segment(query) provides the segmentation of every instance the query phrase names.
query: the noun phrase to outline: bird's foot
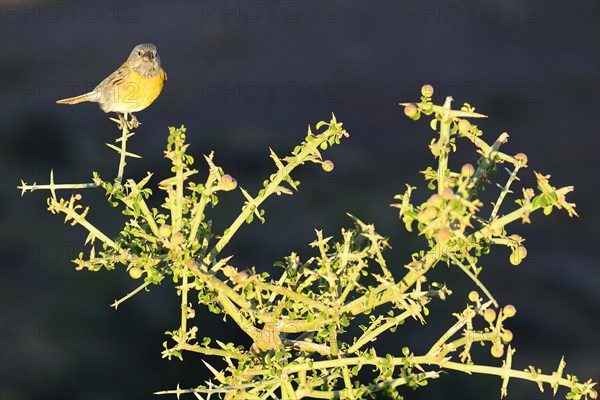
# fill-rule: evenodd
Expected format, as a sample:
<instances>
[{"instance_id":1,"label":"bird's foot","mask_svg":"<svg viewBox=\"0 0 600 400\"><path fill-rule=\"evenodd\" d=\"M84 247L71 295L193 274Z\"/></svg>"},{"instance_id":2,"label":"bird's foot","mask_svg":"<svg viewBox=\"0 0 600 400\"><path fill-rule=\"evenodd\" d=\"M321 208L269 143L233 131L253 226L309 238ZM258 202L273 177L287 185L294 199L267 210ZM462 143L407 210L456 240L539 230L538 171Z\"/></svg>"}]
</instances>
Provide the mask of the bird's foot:
<instances>
[{"instance_id":1,"label":"bird's foot","mask_svg":"<svg viewBox=\"0 0 600 400\"><path fill-rule=\"evenodd\" d=\"M142 124L140 123L134 114L130 114L131 117L129 121L128 122L128 126L130 129L134 129L138 127L138 126Z\"/></svg>"},{"instance_id":2,"label":"bird's foot","mask_svg":"<svg viewBox=\"0 0 600 400\"><path fill-rule=\"evenodd\" d=\"M137 128L141 124L138 120L133 114L128 114L132 117L129 119L127 119L127 113L123 114L117 113L118 119L119 120L111 118L111 120L117 122L119 130L120 129L121 130L125 129L130 130Z\"/></svg>"}]
</instances>

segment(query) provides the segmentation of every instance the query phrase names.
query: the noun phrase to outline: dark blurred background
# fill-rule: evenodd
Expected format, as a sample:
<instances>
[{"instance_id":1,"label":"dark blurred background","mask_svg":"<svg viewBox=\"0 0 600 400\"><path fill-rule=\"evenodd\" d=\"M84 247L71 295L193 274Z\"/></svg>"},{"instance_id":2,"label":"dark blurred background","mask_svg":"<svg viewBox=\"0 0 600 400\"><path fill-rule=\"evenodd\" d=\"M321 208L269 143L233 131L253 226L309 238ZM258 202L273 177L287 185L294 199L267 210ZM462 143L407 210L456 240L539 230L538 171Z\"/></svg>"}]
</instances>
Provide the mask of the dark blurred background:
<instances>
[{"instance_id":1,"label":"dark blurred background","mask_svg":"<svg viewBox=\"0 0 600 400\"><path fill-rule=\"evenodd\" d=\"M503 151L527 153L530 167L522 177L527 185L534 186L533 170L552 175L553 186L575 185L571 198L581 217L570 219L565 212L535 213L532 225L513 224L509 231L526 237L529 256L517 269L508 263L508 251L496 250L488 256L481 277L502 304L514 304L519 312L507 325L515 333L515 368L533 365L550 374L565 355L567 370L583 380L599 378L599 160L599 3L595 1L424 1L226 1L34 2L2 1L0 6L1 270L1 340L0 399L143 399L155 391L197 385L210 376L198 357L185 353L184 362L160 359L164 332L178 327L179 303L168 280L113 310L108 305L137 286L123 269L96 273L76 272L70 262L82 248L86 234L45 211L47 193L41 191L21 196L16 187L20 181L46 183L52 168L57 182L88 182L94 170L109 180L116 174L117 156L103 144L116 139L116 127L95 104L57 105L55 100L89 91L124 61L135 44L149 42L156 44L169 79L158 101L137 116L143 124L128 146L144 159L130 161L125 176L138 179L155 170L152 186L170 173L163 155L168 126L184 125L203 180L206 173L201 155L215 150L217 162L252 194L274 169L267 152L270 145L282 157L304 138L307 126L335 114L352 136L324 154L336 164L329 175L313 164L303 167L294 176L302 181L300 192L291 197L269 199L265 204L267 223L244 226L226 251L240 268L253 266L262 271L295 249L305 259L313 254L308 247L317 227L330 236L352 225L346 211L375 224L380 233L391 238L388 262L400 276L411 252L424 244L406 231L389 204L407 183L421 187L414 197L423 200L429 195L418 172L434 162L426 147L433 135L426 118L416 123L405 117L397 102L418 100L421 84L432 83L438 105L450 94L457 107L466 101L491 118L477 122L489 142L506 130L511 136ZM446 302L433 302L427 326L411 321L381 343L381 352L399 353L404 345L423 352L455 321L449 313L463 309L467 293L475 287L459 271L439 266L429 279L447 283L454 293ZM449 373L416 392L402 389L408 399L499 399L500 378ZM98 189L83 192L83 202L91 205L90 219L111 235L116 234L125 217L107 205ZM200 335L249 345L243 334L213 314L199 316ZM209 215L217 232L232 222L244 199L238 191L222 195L220 206ZM541 395L534 383L510 381L510 399L551 398L550 388ZM453 168L476 160L471 143L459 142L460 152L450 161ZM501 365L484 351L479 361ZM163 196L156 192L152 203L159 207ZM504 211L515 203L508 199Z\"/></svg>"}]
</instances>

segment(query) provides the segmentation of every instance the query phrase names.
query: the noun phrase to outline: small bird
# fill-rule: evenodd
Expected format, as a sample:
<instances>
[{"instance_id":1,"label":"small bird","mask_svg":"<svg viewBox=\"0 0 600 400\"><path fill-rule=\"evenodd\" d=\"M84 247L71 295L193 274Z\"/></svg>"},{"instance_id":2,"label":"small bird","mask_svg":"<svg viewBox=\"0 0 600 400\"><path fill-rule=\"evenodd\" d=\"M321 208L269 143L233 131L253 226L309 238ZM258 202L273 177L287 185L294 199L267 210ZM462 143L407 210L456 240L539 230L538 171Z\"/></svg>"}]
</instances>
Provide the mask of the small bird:
<instances>
[{"instance_id":1,"label":"small bird","mask_svg":"<svg viewBox=\"0 0 600 400\"><path fill-rule=\"evenodd\" d=\"M141 44L134 47L125 63L105 79L90 92L75 97L58 100L57 104L75 104L86 101L98 103L104 112L117 112L121 124L125 123L132 127L137 127L139 123L133 113L147 108L159 95L167 78L167 74L161 67L160 59L155 44ZM131 114L131 120L127 122L127 114Z\"/></svg>"}]
</instances>

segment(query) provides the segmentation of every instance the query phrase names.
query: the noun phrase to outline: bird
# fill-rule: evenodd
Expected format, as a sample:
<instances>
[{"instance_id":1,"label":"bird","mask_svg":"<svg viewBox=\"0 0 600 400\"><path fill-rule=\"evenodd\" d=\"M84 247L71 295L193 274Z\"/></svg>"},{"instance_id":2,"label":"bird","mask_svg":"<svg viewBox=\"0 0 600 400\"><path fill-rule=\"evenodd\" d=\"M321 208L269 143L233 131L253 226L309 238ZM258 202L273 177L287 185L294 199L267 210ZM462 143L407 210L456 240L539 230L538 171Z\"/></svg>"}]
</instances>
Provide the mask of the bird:
<instances>
[{"instance_id":1,"label":"bird","mask_svg":"<svg viewBox=\"0 0 600 400\"><path fill-rule=\"evenodd\" d=\"M115 71L89 92L78 96L58 100L57 104L75 104L83 102L97 102L105 113L116 112L119 117L120 126L125 125L135 128L140 124L133 113L143 110L153 103L160 94L167 79L167 73L162 69L160 59L155 44L146 43L135 46L126 61ZM127 114L131 115L131 120L127 122Z\"/></svg>"}]
</instances>

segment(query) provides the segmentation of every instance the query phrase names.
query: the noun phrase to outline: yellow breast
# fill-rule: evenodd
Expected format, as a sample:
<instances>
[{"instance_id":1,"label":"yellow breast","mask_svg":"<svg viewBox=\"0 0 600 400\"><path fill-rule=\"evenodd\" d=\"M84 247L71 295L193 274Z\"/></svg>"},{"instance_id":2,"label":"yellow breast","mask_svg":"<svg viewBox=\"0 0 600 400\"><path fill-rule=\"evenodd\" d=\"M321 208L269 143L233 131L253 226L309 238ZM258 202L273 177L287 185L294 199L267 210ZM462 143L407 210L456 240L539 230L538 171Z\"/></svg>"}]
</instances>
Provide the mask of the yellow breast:
<instances>
[{"instance_id":1,"label":"yellow breast","mask_svg":"<svg viewBox=\"0 0 600 400\"><path fill-rule=\"evenodd\" d=\"M156 77L145 77L130 69L128 75L119 83L117 93L115 93L115 104L111 107L111 111L132 113L145 109L158 97L162 90L166 78L166 74L162 68Z\"/></svg>"}]
</instances>

